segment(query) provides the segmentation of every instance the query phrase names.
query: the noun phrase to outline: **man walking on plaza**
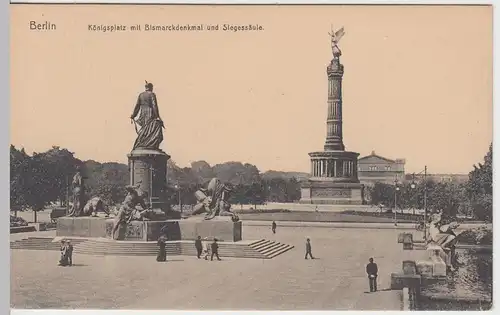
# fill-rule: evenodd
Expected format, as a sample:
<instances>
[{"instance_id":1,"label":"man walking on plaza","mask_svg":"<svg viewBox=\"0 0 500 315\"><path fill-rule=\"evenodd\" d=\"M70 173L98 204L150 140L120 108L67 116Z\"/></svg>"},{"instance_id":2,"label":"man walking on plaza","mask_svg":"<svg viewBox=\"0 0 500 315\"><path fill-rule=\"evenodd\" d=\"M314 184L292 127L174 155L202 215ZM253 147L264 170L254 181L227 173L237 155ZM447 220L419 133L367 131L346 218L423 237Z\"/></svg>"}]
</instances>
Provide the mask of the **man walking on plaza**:
<instances>
[{"instance_id":1,"label":"man walking on plaza","mask_svg":"<svg viewBox=\"0 0 500 315\"><path fill-rule=\"evenodd\" d=\"M273 221L272 224L272 230L273 234L276 234L276 231L277 225L275 221Z\"/></svg>"},{"instance_id":2,"label":"man walking on plaza","mask_svg":"<svg viewBox=\"0 0 500 315\"><path fill-rule=\"evenodd\" d=\"M203 247L202 243L201 236L197 236L199 237L195 240L195 246L197 253L197 258L199 259L201 258L202 250L203 252Z\"/></svg>"},{"instance_id":3,"label":"man walking on plaza","mask_svg":"<svg viewBox=\"0 0 500 315\"><path fill-rule=\"evenodd\" d=\"M72 245L70 240L67 240L66 245L67 243L67 250L68 262L69 266L72 266L73 261L72 257L73 251L73 245Z\"/></svg>"},{"instance_id":4,"label":"man walking on plaza","mask_svg":"<svg viewBox=\"0 0 500 315\"><path fill-rule=\"evenodd\" d=\"M220 260L221 260L219 256L218 251L219 246L217 242L217 241L216 237L211 245L211 261L213 261L214 254L220 262Z\"/></svg>"},{"instance_id":5,"label":"man walking on plaza","mask_svg":"<svg viewBox=\"0 0 500 315\"><path fill-rule=\"evenodd\" d=\"M305 259L308 259L308 254L312 260L313 259L315 258L312 255L312 249L311 245L310 240L311 239L307 238L306 243L306 250Z\"/></svg>"},{"instance_id":6,"label":"man walking on plaza","mask_svg":"<svg viewBox=\"0 0 500 315\"><path fill-rule=\"evenodd\" d=\"M373 262L373 258L370 258L368 263L366 267L366 271L368 275L369 282L370 292L376 292L377 290L377 281L378 269L377 264Z\"/></svg>"}]
</instances>

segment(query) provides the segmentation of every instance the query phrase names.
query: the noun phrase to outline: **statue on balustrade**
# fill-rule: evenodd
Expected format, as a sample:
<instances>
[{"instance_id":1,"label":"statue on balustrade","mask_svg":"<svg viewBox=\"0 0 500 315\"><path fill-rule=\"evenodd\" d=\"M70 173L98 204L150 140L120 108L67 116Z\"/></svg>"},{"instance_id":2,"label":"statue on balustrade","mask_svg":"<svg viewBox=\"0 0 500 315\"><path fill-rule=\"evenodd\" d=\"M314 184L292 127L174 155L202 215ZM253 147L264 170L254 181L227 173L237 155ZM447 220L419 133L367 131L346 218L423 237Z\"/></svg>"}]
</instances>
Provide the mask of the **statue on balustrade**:
<instances>
[{"instance_id":1,"label":"statue on balustrade","mask_svg":"<svg viewBox=\"0 0 500 315\"><path fill-rule=\"evenodd\" d=\"M160 145L163 140L163 131L164 125L162 120L160 117L156 95L153 91L153 84L146 81L145 89L146 90L139 95L132 114L130 118L135 127L137 135L133 148L133 150L138 149L151 149L158 150Z\"/></svg>"},{"instance_id":2,"label":"statue on balustrade","mask_svg":"<svg viewBox=\"0 0 500 315\"><path fill-rule=\"evenodd\" d=\"M198 202L195 206L192 215L197 215L205 212L205 220L210 220L217 216L230 216L234 222L240 221L239 220L238 216L230 210L231 206L229 202L230 193L232 192L232 188L230 184L223 183L217 178L213 178L209 183L206 189L201 189L195 192L195 196Z\"/></svg>"},{"instance_id":3,"label":"statue on balustrade","mask_svg":"<svg viewBox=\"0 0 500 315\"><path fill-rule=\"evenodd\" d=\"M442 213L436 213L431 216L431 221L429 227L429 232L430 240L441 247L445 252L451 251L456 243L457 235L454 231L456 229L460 226L457 222L445 222L443 218Z\"/></svg>"}]
</instances>

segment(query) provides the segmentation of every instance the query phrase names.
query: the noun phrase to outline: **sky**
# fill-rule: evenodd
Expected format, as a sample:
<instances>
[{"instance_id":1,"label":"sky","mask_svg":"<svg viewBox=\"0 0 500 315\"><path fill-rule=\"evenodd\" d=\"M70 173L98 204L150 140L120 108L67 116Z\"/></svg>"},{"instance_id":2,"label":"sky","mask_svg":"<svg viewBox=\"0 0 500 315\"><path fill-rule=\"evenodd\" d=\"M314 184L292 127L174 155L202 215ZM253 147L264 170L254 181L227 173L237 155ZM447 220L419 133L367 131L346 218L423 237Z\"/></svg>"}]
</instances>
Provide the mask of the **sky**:
<instances>
[{"instance_id":1,"label":"sky","mask_svg":"<svg viewBox=\"0 0 500 315\"><path fill-rule=\"evenodd\" d=\"M53 5L11 5L11 76L10 135L12 145L25 148L28 153L47 150L54 145L70 149L79 159L88 160L125 162L135 140L135 130L129 118L145 80L154 83L161 115L166 127L162 147L179 166L188 166L193 161L204 160L212 165L229 161L239 161L255 164L261 171L272 170L310 172L308 152L322 151L326 136L327 88L326 68L332 57L329 34L332 25L336 28L345 27L345 34L339 45L345 70L343 81L343 131L346 150L359 152L362 157L373 152L390 159L405 158L407 173L420 172L426 164L430 173L468 173L475 163L481 162L492 139L493 50L492 29L492 8L488 6L391 6L332 5L328 6L207 6ZM88 30L89 24L129 25L146 24L219 24L219 31L187 32L93 32ZM260 24L263 31L222 32L224 23L237 25ZM55 23L57 28L51 31L30 31L30 21Z\"/></svg>"}]
</instances>

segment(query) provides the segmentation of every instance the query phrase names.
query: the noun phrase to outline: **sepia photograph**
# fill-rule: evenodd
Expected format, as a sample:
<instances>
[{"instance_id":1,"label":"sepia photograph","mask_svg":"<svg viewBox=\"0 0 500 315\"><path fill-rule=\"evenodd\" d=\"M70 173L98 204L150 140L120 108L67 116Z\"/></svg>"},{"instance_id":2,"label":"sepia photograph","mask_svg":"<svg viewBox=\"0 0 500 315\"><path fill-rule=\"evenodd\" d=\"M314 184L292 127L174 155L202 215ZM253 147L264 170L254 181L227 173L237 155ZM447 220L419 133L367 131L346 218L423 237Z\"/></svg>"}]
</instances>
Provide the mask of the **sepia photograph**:
<instances>
[{"instance_id":1,"label":"sepia photograph","mask_svg":"<svg viewBox=\"0 0 500 315\"><path fill-rule=\"evenodd\" d=\"M10 3L10 13L10 309L114 310L397 311L489 311L493 306L493 5L228 5L32 4Z\"/></svg>"}]
</instances>

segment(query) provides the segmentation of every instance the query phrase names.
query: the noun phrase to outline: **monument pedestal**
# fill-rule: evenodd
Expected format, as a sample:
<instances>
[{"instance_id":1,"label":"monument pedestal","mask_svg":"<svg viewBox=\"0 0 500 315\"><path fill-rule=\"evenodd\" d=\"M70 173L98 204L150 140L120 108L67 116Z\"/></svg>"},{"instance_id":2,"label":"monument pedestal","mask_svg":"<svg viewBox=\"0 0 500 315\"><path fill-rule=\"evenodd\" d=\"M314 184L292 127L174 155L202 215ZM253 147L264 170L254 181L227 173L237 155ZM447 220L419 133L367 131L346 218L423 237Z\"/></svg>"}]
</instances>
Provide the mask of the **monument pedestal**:
<instances>
[{"instance_id":1,"label":"monument pedestal","mask_svg":"<svg viewBox=\"0 0 500 315\"><path fill-rule=\"evenodd\" d=\"M216 238L221 241L230 242L242 241L242 221L233 222L230 217L216 217L211 220L205 220L203 216L179 220L147 221L132 221L127 224L126 228L118 228L118 240L133 241L156 241L162 234L166 235L169 241L190 240L195 240L199 235L203 238L207 237L210 239ZM63 217L57 219L57 227L56 236L61 237L69 237L106 238L112 238L111 234L113 227L114 219L94 217Z\"/></svg>"},{"instance_id":2,"label":"monument pedestal","mask_svg":"<svg viewBox=\"0 0 500 315\"><path fill-rule=\"evenodd\" d=\"M242 240L242 221L233 222L231 217L225 216L217 216L210 220L204 220L204 216L199 216L197 217L191 217L187 219L178 221L182 240L195 240L199 235L203 238L207 237L210 239L216 238L219 240L229 242L236 242Z\"/></svg>"},{"instance_id":3,"label":"monument pedestal","mask_svg":"<svg viewBox=\"0 0 500 315\"><path fill-rule=\"evenodd\" d=\"M61 237L77 236L78 237L106 237L106 218L98 217L61 217L57 219L57 223L56 236Z\"/></svg>"},{"instance_id":4,"label":"monument pedestal","mask_svg":"<svg viewBox=\"0 0 500 315\"><path fill-rule=\"evenodd\" d=\"M143 149L138 148L132 151L128 156L130 176L130 185L134 186L140 182L140 190L148 193L148 200L151 204L152 209L160 209L166 213L170 208L166 200L167 196L167 162L170 158L170 156L161 150Z\"/></svg>"},{"instance_id":5,"label":"monument pedestal","mask_svg":"<svg viewBox=\"0 0 500 315\"><path fill-rule=\"evenodd\" d=\"M312 163L312 177L301 186L301 198L299 203L308 204L332 204L359 205L363 204L363 193L364 185L360 184L357 174L357 158L360 153L346 151L332 150L316 152L309 153Z\"/></svg>"},{"instance_id":6,"label":"monument pedestal","mask_svg":"<svg viewBox=\"0 0 500 315\"><path fill-rule=\"evenodd\" d=\"M326 204L349 205L359 205L363 204L363 185L358 183L339 183L328 181L315 181L311 180L304 183L301 188L301 198L299 203L308 204Z\"/></svg>"},{"instance_id":7,"label":"monument pedestal","mask_svg":"<svg viewBox=\"0 0 500 315\"><path fill-rule=\"evenodd\" d=\"M129 223L126 228L122 228L118 230L118 240L133 241L156 241L162 234L166 234L168 241L187 240L196 240L199 235L203 238L207 237L210 239L216 238L221 241L234 242L242 240L242 221L233 222L230 217L216 217L211 220L206 220L202 217L193 217L188 219L178 220L152 221L133 221ZM105 223L105 234L107 238L112 238L112 228L114 223L112 219L108 219Z\"/></svg>"}]
</instances>

